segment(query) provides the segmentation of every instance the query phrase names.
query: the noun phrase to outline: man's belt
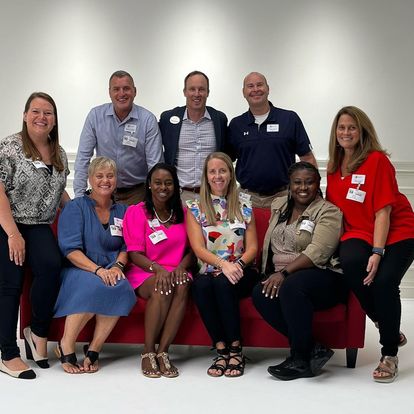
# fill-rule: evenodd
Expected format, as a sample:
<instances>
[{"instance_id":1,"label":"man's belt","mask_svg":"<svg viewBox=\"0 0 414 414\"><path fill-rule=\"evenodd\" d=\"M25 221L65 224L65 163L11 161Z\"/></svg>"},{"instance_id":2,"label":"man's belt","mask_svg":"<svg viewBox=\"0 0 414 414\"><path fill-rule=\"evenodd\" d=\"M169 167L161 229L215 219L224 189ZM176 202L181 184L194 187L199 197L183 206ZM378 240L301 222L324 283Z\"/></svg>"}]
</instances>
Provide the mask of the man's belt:
<instances>
[{"instance_id":1,"label":"man's belt","mask_svg":"<svg viewBox=\"0 0 414 414\"><path fill-rule=\"evenodd\" d=\"M135 189L137 189L144 185L144 183L142 183L129 187L125 187L117 188L116 191L119 195L120 194L132 191Z\"/></svg>"},{"instance_id":2,"label":"man's belt","mask_svg":"<svg viewBox=\"0 0 414 414\"><path fill-rule=\"evenodd\" d=\"M247 190L250 192L255 193L262 197L266 197L271 196L283 191L287 190L288 186L286 185L280 187L270 191L260 192L255 191L251 190Z\"/></svg>"},{"instance_id":3,"label":"man's belt","mask_svg":"<svg viewBox=\"0 0 414 414\"><path fill-rule=\"evenodd\" d=\"M181 190L184 191L192 192L198 194L200 193L200 187L196 187L192 188L188 187L181 187Z\"/></svg>"}]
</instances>

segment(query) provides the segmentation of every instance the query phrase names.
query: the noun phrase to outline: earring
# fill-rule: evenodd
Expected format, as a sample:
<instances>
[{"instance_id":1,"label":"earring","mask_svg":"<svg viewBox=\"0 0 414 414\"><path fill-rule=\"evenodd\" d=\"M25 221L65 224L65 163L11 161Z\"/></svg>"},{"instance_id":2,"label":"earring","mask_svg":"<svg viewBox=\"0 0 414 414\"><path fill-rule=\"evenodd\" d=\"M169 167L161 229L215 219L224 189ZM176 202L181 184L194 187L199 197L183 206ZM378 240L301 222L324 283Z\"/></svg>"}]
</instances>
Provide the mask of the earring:
<instances>
[{"instance_id":1,"label":"earring","mask_svg":"<svg viewBox=\"0 0 414 414\"><path fill-rule=\"evenodd\" d=\"M151 189L151 186L147 187L150 189Z\"/></svg>"}]
</instances>

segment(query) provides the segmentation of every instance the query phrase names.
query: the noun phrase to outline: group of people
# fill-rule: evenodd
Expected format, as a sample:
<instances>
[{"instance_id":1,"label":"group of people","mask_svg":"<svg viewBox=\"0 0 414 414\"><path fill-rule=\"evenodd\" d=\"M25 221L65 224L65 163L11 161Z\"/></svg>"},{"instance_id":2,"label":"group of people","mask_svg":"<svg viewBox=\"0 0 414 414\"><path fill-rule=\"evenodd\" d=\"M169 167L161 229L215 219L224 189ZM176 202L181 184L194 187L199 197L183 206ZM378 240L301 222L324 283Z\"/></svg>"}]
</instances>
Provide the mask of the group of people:
<instances>
[{"instance_id":1,"label":"group of people","mask_svg":"<svg viewBox=\"0 0 414 414\"><path fill-rule=\"evenodd\" d=\"M206 105L209 92L209 78L200 71L189 72L184 81L185 106L163 112L158 123L153 113L133 103L137 92L131 74L118 70L109 79L110 103L91 109L81 134L75 166L74 201L65 192L68 165L64 150L59 145L57 106L49 95L38 92L31 94L24 109L22 131L0 141L0 371L17 378L32 379L37 375L20 356L16 335L19 303L26 264L32 269L31 324L23 330L27 359L33 360L39 368L48 368L47 335L52 318L66 316L64 333L55 350L65 372L72 374L93 373L99 369L99 352L120 317L128 315L138 298L146 299L144 348L141 358L142 375L152 378L179 376L179 372L170 359L168 351L183 318L190 291L197 306L217 354L207 372L211 377L238 377L244 374L246 359L243 353L238 299L251 295L256 308L270 325L289 339L291 355L284 361L267 369L277 379L287 380L318 375L334 351L314 340L312 333L313 311L327 309L346 299L350 288L380 332L381 359L372 376L376 382L392 382L398 374L398 348L408 341L400 330L401 310L399 283L414 259L414 214L408 199L398 191L394 168L379 142L373 124L363 111L353 106L343 107L334 118L330 135L326 201L320 189L321 179L305 128L295 112L274 107L268 99L270 89L265 77L256 71L245 76L242 91L250 109L229 123L224 113ZM258 246L253 207L272 209L264 246ZM95 317L94 338L84 346L83 363L79 363L75 352L76 338L89 320ZM57 241L49 225L54 221L60 206ZM262 250L261 269L257 268L255 260L258 250Z\"/></svg>"}]
</instances>

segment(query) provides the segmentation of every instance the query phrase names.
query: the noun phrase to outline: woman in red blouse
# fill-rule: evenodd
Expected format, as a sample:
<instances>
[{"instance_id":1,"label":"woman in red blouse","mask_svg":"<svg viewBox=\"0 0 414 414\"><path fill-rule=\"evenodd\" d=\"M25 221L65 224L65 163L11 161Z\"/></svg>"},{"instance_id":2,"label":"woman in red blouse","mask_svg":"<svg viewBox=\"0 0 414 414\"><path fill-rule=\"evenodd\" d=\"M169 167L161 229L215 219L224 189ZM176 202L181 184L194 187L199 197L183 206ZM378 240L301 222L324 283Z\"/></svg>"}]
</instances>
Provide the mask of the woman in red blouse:
<instances>
[{"instance_id":1,"label":"woman in red blouse","mask_svg":"<svg viewBox=\"0 0 414 414\"><path fill-rule=\"evenodd\" d=\"M333 122L330 137L327 185L327 199L336 205L344 212L344 231L340 245L340 258L345 277L370 319L375 323L379 330L382 355L378 366L373 373L373 380L380 382L392 382L398 373L398 346L404 345L408 341L400 331L401 307L399 291L400 282L414 258L414 214L408 199L399 192L394 169L385 150L380 145L373 124L365 113L357 107L350 106L340 109Z\"/></svg>"}]
</instances>

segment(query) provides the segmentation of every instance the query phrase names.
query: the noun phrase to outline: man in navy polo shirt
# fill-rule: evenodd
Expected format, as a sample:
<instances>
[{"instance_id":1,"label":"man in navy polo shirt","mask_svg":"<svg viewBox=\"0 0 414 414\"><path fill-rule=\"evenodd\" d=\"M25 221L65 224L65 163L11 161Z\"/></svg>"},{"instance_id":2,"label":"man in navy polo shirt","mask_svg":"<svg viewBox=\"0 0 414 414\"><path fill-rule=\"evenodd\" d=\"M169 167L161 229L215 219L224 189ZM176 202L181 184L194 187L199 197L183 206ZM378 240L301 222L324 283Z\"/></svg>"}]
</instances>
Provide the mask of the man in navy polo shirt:
<instances>
[{"instance_id":1,"label":"man in navy polo shirt","mask_svg":"<svg viewBox=\"0 0 414 414\"><path fill-rule=\"evenodd\" d=\"M295 155L299 156L300 160L309 162L317 166L316 160L312 152L312 146L300 118L295 112L274 107L268 99L269 91L269 86L265 77L261 73L253 72L245 77L243 85L243 94L249 105L249 111L231 120L229 127L229 142L237 158L236 171L236 176L241 186L242 191L250 196L253 207L260 207L269 208L274 198L287 194L288 176L288 169L295 161Z\"/></svg>"}]
</instances>

